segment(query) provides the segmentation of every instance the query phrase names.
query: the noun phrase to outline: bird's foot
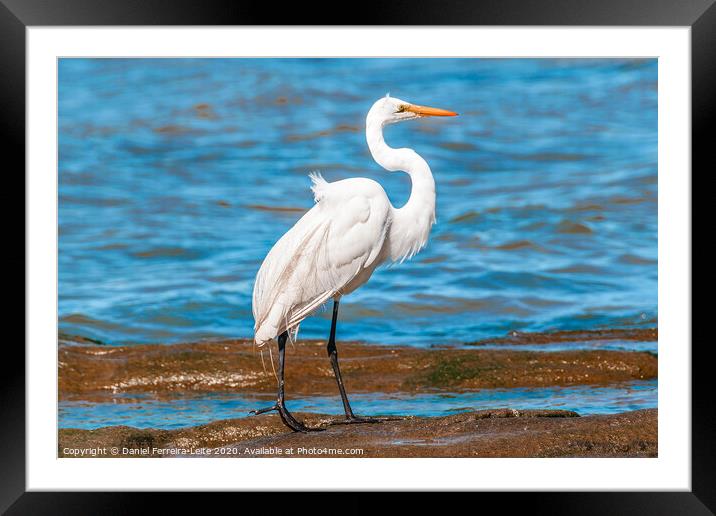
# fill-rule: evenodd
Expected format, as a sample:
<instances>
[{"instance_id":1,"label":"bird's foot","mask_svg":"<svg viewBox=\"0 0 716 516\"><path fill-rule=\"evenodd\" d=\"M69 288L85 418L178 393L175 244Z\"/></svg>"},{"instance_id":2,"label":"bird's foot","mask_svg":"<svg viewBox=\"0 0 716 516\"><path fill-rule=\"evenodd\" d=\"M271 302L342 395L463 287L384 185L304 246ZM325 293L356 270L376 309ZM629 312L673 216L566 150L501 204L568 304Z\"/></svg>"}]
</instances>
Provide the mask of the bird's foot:
<instances>
[{"instance_id":1,"label":"bird's foot","mask_svg":"<svg viewBox=\"0 0 716 516\"><path fill-rule=\"evenodd\" d=\"M264 409L252 410L249 413L249 415L257 415L273 411L275 410L278 411L279 409L278 405L272 405L274 406L263 408Z\"/></svg>"},{"instance_id":2,"label":"bird's foot","mask_svg":"<svg viewBox=\"0 0 716 516\"><path fill-rule=\"evenodd\" d=\"M291 413L286 409L284 405L278 403L273 406L251 411L248 413L251 415L257 415L273 411L278 411L283 423L294 431L305 433L310 432L323 431L323 428L313 428L307 426L295 419Z\"/></svg>"},{"instance_id":3,"label":"bird's foot","mask_svg":"<svg viewBox=\"0 0 716 516\"><path fill-rule=\"evenodd\" d=\"M351 416L341 420L330 421L329 425L336 425L359 424L363 424L380 423L388 421L398 421L406 418L400 417L385 417L369 416L365 417L357 416Z\"/></svg>"},{"instance_id":4,"label":"bird's foot","mask_svg":"<svg viewBox=\"0 0 716 516\"><path fill-rule=\"evenodd\" d=\"M297 432L305 433L312 432L317 432L324 431L324 428L309 427L298 421L289 414L290 420L286 418L282 417L284 424L293 430Z\"/></svg>"}]
</instances>

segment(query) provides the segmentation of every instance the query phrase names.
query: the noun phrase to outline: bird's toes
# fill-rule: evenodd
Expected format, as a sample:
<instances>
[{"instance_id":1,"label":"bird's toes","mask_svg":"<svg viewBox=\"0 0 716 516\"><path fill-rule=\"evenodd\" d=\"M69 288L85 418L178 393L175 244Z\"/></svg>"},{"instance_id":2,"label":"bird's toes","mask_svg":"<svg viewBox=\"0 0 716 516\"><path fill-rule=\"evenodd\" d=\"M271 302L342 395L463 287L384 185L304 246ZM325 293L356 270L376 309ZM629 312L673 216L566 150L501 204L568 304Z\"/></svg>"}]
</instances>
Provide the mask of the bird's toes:
<instances>
[{"instance_id":1,"label":"bird's toes","mask_svg":"<svg viewBox=\"0 0 716 516\"><path fill-rule=\"evenodd\" d=\"M277 405L273 406L249 411L249 415L257 415L277 410L279 410Z\"/></svg>"}]
</instances>

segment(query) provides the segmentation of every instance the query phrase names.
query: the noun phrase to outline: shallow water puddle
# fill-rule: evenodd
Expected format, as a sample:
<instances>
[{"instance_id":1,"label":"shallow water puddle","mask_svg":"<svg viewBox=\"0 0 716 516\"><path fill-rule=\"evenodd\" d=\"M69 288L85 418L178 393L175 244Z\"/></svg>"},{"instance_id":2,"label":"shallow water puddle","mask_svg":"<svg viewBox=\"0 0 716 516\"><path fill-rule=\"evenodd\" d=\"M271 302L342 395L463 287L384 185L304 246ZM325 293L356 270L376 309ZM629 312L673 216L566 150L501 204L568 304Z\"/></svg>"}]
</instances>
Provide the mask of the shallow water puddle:
<instances>
[{"instance_id":1,"label":"shallow water puddle","mask_svg":"<svg viewBox=\"0 0 716 516\"><path fill-rule=\"evenodd\" d=\"M544 344L481 344L474 349L493 349L509 351L522 351L555 352L585 350L604 350L646 352L658 354L658 341L611 340L604 340L600 341L585 341L563 342Z\"/></svg>"},{"instance_id":2,"label":"shallow water puddle","mask_svg":"<svg viewBox=\"0 0 716 516\"><path fill-rule=\"evenodd\" d=\"M353 394L350 401L356 414L375 415L408 415L426 417L447 415L465 411L506 407L522 410L531 409L554 409L573 410L581 415L596 414L608 414L657 407L657 380L652 380L605 386L587 386L511 389L487 389L473 392L455 393L437 393L413 395L386 393ZM199 425L222 419L247 417L250 410L263 407L272 402L265 397L210 393L179 396L168 399L155 399L148 395L127 395L113 396L105 402L90 402L83 400L64 400L59 403L59 427L90 429L107 426L126 425L141 428L173 429ZM342 414L341 398L335 397L313 397L289 399L287 403L291 411L336 414Z\"/></svg>"}]
</instances>

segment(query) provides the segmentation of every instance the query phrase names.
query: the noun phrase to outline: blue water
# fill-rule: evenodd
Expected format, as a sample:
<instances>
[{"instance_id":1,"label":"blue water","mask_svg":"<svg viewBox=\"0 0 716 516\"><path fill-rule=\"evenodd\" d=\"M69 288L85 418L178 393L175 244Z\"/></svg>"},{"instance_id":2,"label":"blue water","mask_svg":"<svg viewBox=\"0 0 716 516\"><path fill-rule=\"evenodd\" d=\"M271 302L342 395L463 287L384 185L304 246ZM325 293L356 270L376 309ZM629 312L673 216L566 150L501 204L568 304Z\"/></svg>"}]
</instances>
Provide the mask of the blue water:
<instances>
[{"instance_id":1,"label":"blue water","mask_svg":"<svg viewBox=\"0 0 716 516\"><path fill-rule=\"evenodd\" d=\"M356 413L362 415L409 415L423 417L445 416L459 412L506 407L522 410L539 409L573 410L581 415L606 414L657 407L657 380L649 380L610 386L585 386L520 389L488 389L474 392L422 394L416 395L377 393L351 395L351 405ZM273 398L204 393L195 395L189 394L168 399L157 399L147 395L115 395L108 402L90 402L83 400L68 400L59 402L59 427L89 429L118 425L125 425L141 428L155 428L174 429L206 424L217 420L246 417L251 410L271 405ZM316 397L289 399L286 404L294 411L341 415L343 411L340 397Z\"/></svg>"},{"instance_id":2,"label":"blue water","mask_svg":"<svg viewBox=\"0 0 716 516\"><path fill-rule=\"evenodd\" d=\"M481 344L476 349L492 349L505 351L558 352L583 350L588 351L608 350L615 351L624 351L645 352L658 355L658 341L636 341L614 340L590 341L566 342L562 342L542 344Z\"/></svg>"},{"instance_id":3,"label":"blue water","mask_svg":"<svg viewBox=\"0 0 716 516\"><path fill-rule=\"evenodd\" d=\"M409 101L459 111L460 118L421 120L390 127L385 136L391 146L411 146L428 160L437 179L437 219L428 247L410 262L377 271L370 282L343 302L338 338L414 345L456 343L521 331L657 325L657 60L491 59L60 59L59 68L59 330L113 343L175 342L206 337L247 337L252 336L251 295L255 273L271 245L313 204L307 173L319 169L329 181L361 175L381 181L395 206L406 202L410 186L406 175L385 173L371 160L363 136L363 119L372 102L387 92ZM302 324L302 337L326 337L329 312L324 312Z\"/></svg>"}]
</instances>

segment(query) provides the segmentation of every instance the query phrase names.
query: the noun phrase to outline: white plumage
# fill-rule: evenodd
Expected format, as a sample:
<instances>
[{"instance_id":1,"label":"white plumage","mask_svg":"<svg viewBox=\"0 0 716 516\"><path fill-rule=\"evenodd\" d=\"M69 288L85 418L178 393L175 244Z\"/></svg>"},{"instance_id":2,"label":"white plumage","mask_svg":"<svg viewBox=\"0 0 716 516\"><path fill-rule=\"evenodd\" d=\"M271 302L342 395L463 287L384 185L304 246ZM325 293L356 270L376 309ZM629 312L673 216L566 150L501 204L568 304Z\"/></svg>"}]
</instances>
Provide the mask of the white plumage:
<instances>
[{"instance_id":1,"label":"white plumage","mask_svg":"<svg viewBox=\"0 0 716 516\"><path fill-rule=\"evenodd\" d=\"M401 261L412 256L426 244L431 227L435 220L435 185L429 166L419 155L410 149L391 149L383 140L382 132L384 125L425 116L453 116L452 112L413 105L396 98L385 97L374 104L366 118L366 138L374 159L388 171L400 170L409 174L412 182L411 195L406 205L399 209L393 208L381 184L366 178L353 178L328 183L318 172L310 175L316 204L272 247L261 266L256 278L253 295L253 313L255 321L255 343L260 346L286 331L297 331L300 322L326 302L350 293L368 280L377 266L387 260Z\"/></svg>"}]
</instances>

